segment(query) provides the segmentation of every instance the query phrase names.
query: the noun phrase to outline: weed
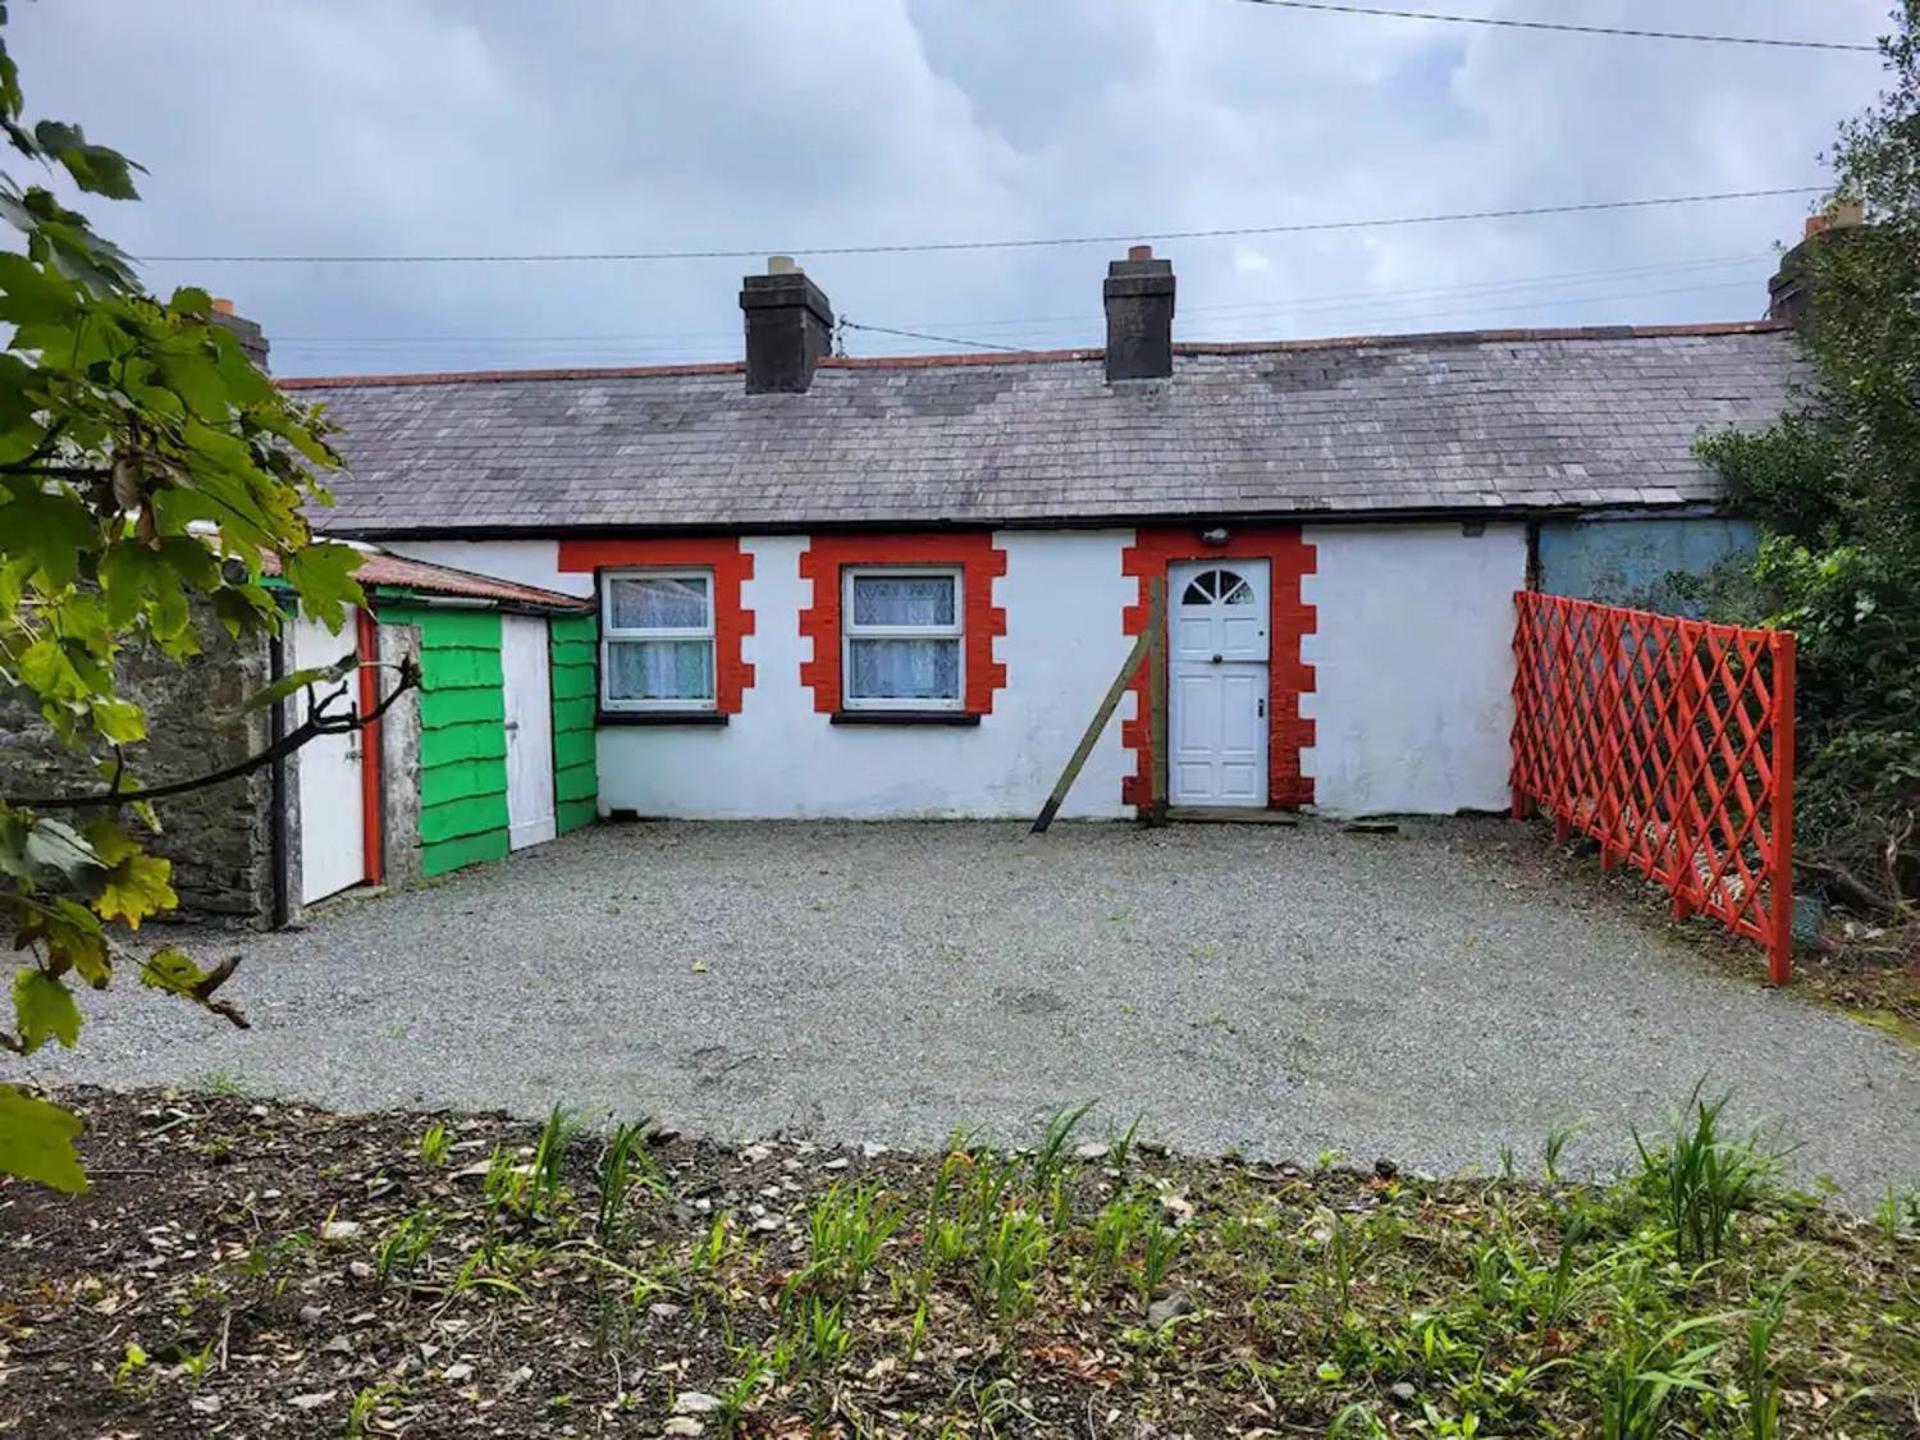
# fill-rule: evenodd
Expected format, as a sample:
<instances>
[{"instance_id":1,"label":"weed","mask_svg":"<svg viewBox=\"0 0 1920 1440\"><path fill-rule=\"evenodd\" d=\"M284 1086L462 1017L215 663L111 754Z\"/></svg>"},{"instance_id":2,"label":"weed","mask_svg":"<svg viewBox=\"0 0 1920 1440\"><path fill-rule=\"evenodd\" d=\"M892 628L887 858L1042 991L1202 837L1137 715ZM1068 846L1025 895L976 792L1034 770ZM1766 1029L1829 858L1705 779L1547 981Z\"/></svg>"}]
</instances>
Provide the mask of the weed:
<instances>
[{"instance_id":1,"label":"weed","mask_svg":"<svg viewBox=\"0 0 1920 1440\"><path fill-rule=\"evenodd\" d=\"M1047 1122L1041 1143L1032 1157L1031 1166L1032 1183L1036 1193L1044 1195L1051 1191L1063 1176L1072 1157L1069 1147L1074 1132L1098 1101L1088 1100L1075 1107L1064 1107L1051 1115Z\"/></svg>"},{"instance_id":2,"label":"weed","mask_svg":"<svg viewBox=\"0 0 1920 1440\"><path fill-rule=\"evenodd\" d=\"M734 1351L734 1357L741 1370L739 1376L724 1387L716 1398L720 1401L719 1414L724 1433L736 1433L745 1411L764 1384L773 1374L772 1360L761 1348L744 1345Z\"/></svg>"},{"instance_id":3,"label":"weed","mask_svg":"<svg viewBox=\"0 0 1920 1440\"><path fill-rule=\"evenodd\" d=\"M1543 1147L1543 1177L1548 1185L1558 1184L1562 1176L1561 1161L1566 1149L1577 1136L1581 1128L1579 1122L1556 1122L1550 1126Z\"/></svg>"},{"instance_id":4,"label":"weed","mask_svg":"<svg viewBox=\"0 0 1920 1440\"><path fill-rule=\"evenodd\" d=\"M1136 1142L1139 1131L1146 1117L1146 1110L1138 1111L1125 1131L1115 1135L1110 1128L1108 1144L1108 1163L1113 1169L1125 1171Z\"/></svg>"},{"instance_id":5,"label":"weed","mask_svg":"<svg viewBox=\"0 0 1920 1440\"><path fill-rule=\"evenodd\" d=\"M1025 1313L1032 1303L1034 1277L1047 1257L1049 1246L1049 1231L1043 1219L1023 1209L1013 1208L1001 1215L998 1224L988 1227L981 1238L976 1280L982 1297L1002 1321L1010 1321Z\"/></svg>"},{"instance_id":6,"label":"weed","mask_svg":"<svg viewBox=\"0 0 1920 1440\"><path fill-rule=\"evenodd\" d=\"M388 1383L363 1387L356 1391L351 1403L344 1433L348 1440L361 1440L368 1435L370 1423L381 1407L398 1392L398 1386Z\"/></svg>"},{"instance_id":7,"label":"weed","mask_svg":"<svg viewBox=\"0 0 1920 1440\"><path fill-rule=\"evenodd\" d=\"M824 1283L844 1291L857 1285L878 1260L881 1250L905 1218L884 1193L860 1186L849 1191L836 1182L814 1207L809 1216L810 1264L799 1279Z\"/></svg>"},{"instance_id":8,"label":"weed","mask_svg":"<svg viewBox=\"0 0 1920 1440\"><path fill-rule=\"evenodd\" d=\"M222 1069L204 1073L191 1087L212 1095L235 1097L248 1095L250 1084L240 1072Z\"/></svg>"},{"instance_id":9,"label":"weed","mask_svg":"<svg viewBox=\"0 0 1920 1440\"><path fill-rule=\"evenodd\" d=\"M927 1325L927 1306L923 1298L917 1306L909 1333L907 1349L903 1367L910 1370L919 1356L924 1343Z\"/></svg>"},{"instance_id":10,"label":"weed","mask_svg":"<svg viewBox=\"0 0 1920 1440\"><path fill-rule=\"evenodd\" d=\"M1328 1440L1389 1440L1391 1433L1370 1404L1356 1402L1347 1406L1336 1415L1328 1429Z\"/></svg>"},{"instance_id":11,"label":"weed","mask_svg":"<svg viewBox=\"0 0 1920 1440\"><path fill-rule=\"evenodd\" d=\"M535 1146L531 1167L531 1194L535 1208L549 1216L564 1196L564 1161L572 1138L580 1130L580 1122L574 1113L556 1104L550 1112Z\"/></svg>"},{"instance_id":12,"label":"weed","mask_svg":"<svg viewBox=\"0 0 1920 1440\"><path fill-rule=\"evenodd\" d=\"M1140 1289L1143 1298L1149 1297L1161 1289L1184 1243L1184 1233L1176 1229L1156 1224L1146 1230L1144 1235Z\"/></svg>"},{"instance_id":13,"label":"weed","mask_svg":"<svg viewBox=\"0 0 1920 1440\"><path fill-rule=\"evenodd\" d=\"M1152 1222L1152 1201L1125 1197L1112 1200L1095 1215L1091 1229L1091 1262L1096 1274L1103 1274L1121 1265L1139 1237Z\"/></svg>"},{"instance_id":14,"label":"weed","mask_svg":"<svg viewBox=\"0 0 1920 1440\"><path fill-rule=\"evenodd\" d=\"M1750 1440L1775 1440L1780 1432L1781 1391L1770 1353L1773 1340L1784 1318L1789 1291L1798 1276L1796 1268L1761 1298L1747 1317L1746 1346L1742 1364L1742 1378L1747 1397L1747 1434Z\"/></svg>"},{"instance_id":15,"label":"weed","mask_svg":"<svg viewBox=\"0 0 1920 1440\"><path fill-rule=\"evenodd\" d=\"M1697 1084L1685 1109L1673 1120L1670 1137L1649 1149L1636 1131L1633 1138L1641 1160L1641 1191L1663 1206L1677 1256L1684 1263L1720 1258L1731 1234L1735 1212L1753 1205L1770 1187L1779 1159L1762 1148L1757 1135L1738 1140L1721 1135L1720 1117L1731 1096L1725 1093L1713 1101L1704 1100Z\"/></svg>"},{"instance_id":16,"label":"weed","mask_svg":"<svg viewBox=\"0 0 1920 1440\"><path fill-rule=\"evenodd\" d=\"M376 1272L383 1284L397 1275L410 1276L438 1238L442 1227L440 1219L432 1207L422 1206L396 1223L387 1233L376 1250Z\"/></svg>"},{"instance_id":17,"label":"weed","mask_svg":"<svg viewBox=\"0 0 1920 1440\"><path fill-rule=\"evenodd\" d=\"M1503 1180L1510 1183L1516 1179L1517 1173L1515 1150L1511 1144L1503 1143L1498 1148L1498 1159Z\"/></svg>"},{"instance_id":18,"label":"weed","mask_svg":"<svg viewBox=\"0 0 1920 1440\"><path fill-rule=\"evenodd\" d=\"M419 1142L418 1151L423 1163L433 1168L441 1168L446 1164L450 1150L450 1136L444 1124L436 1122L423 1133Z\"/></svg>"},{"instance_id":19,"label":"weed","mask_svg":"<svg viewBox=\"0 0 1920 1440\"><path fill-rule=\"evenodd\" d=\"M179 1373L191 1380L194 1388L198 1389L203 1383L211 1365L216 1342L210 1339L199 1350L182 1353L179 1362Z\"/></svg>"},{"instance_id":20,"label":"weed","mask_svg":"<svg viewBox=\"0 0 1920 1440\"><path fill-rule=\"evenodd\" d=\"M636 1180L642 1180L651 1187L659 1188L657 1175L643 1147L651 1122L644 1119L636 1123L616 1125L603 1148L596 1170L598 1201L596 1233L602 1243L610 1243L616 1238L627 1199Z\"/></svg>"},{"instance_id":21,"label":"weed","mask_svg":"<svg viewBox=\"0 0 1920 1440\"><path fill-rule=\"evenodd\" d=\"M116 1389L125 1387L134 1375L148 1364L148 1355L137 1342L129 1341L125 1346L123 1359L114 1372L113 1384Z\"/></svg>"},{"instance_id":22,"label":"weed","mask_svg":"<svg viewBox=\"0 0 1920 1440\"><path fill-rule=\"evenodd\" d=\"M1907 1187L1903 1191L1890 1183L1875 1212L1875 1223L1889 1244L1897 1243L1903 1232L1920 1232L1920 1186Z\"/></svg>"},{"instance_id":23,"label":"weed","mask_svg":"<svg viewBox=\"0 0 1920 1440\"><path fill-rule=\"evenodd\" d=\"M1675 1391L1706 1391L1711 1388L1704 1379L1709 1364L1725 1343L1717 1339L1685 1349L1696 1332L1715 1322L1710 1316L1679 1322L1656 1336L1636 1332L1616 1350L1602 1372L1599 1402L1602 1440L1655 1440L1665 1429L1667 1404Z\"/></svg>"}]
</instances>

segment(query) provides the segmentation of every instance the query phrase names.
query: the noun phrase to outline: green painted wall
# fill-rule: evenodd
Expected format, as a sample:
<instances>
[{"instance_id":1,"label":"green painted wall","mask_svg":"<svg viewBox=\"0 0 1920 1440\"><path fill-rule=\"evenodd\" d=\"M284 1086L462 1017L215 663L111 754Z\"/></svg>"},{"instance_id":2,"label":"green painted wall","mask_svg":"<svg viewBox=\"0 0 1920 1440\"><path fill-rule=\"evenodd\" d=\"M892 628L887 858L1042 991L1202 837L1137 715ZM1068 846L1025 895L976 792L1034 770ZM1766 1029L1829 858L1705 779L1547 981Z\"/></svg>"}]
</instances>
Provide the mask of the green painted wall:
<instances>
[{"instance_id":1,"label":"green painted wall","mask_svg":"<svg viewBox=\"0 0 1920 1440\"><path fill-rule=\"evenodd\" d=\"M597 616L555 616L550 623L550 644L557 832L563 834L592 823L597 816L597 769L595 739L595 717L597 697Z\"/></svg>"},{"instance_id":2,"label":"green painted wall","mask_svg":"<svg viewBox=\"0 0 1920 1440\"><path fill-rule=\"evenodd\" d=\"M476 862L504 858L509 852L505 723L500 618L498 612L403 607L383 609L381 620L419 627L421 642L419 828L422 874L435 876Z\"/></svg>"}]
</instances>

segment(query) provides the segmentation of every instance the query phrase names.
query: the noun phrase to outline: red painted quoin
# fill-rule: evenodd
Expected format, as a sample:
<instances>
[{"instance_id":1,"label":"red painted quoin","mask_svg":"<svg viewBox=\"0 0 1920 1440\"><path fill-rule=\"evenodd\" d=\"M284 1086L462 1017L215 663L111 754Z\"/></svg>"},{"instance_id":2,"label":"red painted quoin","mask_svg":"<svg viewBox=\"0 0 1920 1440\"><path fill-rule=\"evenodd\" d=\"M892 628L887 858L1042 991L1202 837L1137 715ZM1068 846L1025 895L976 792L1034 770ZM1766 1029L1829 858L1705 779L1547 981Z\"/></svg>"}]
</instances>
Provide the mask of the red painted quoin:
<instances>
[{"instance_id":1,"label":"red painted quoin","mask_svg":"<svg viewBox=\"0 0 1920 1440\"><path fill-rule=\"evenodd\" d=\"M1007 572L1007 554L993 544L991 532L980 532L813 535L799 562L801 577L812 581L812 602L799 613L799 633L813 640L812 659L801 663L800 682L813 690L815 711L830 714L842 710L841 575L847 566L925 565L956 566L962 570L965 639L965 712L978 716L992 713L995 692L1006 685L1006 667L994 659L994 639L1007 631L1006 610L993 603L993 580Z\"/></svg>"},{"instance_id":2,"label":"red painted quoin","mask_svg":"<svg viewBox=\"0 0 1920 1440\"><path fill-rule=\"evenodd\" d=\"M1302 579L1316 570L1316 553L1297 525L1235 526L1225 543L1209 544L1195 527L1143 528L1122 555L1123 574L1138 578L1138 600L1124 612L1124 633L1139 636L1149 619L1149 584L1155 577L1164 581L1172 562L1215 559L1264 559L1270 561L1269 760L1269 808L1289 808L1314 803L1313 780L1302 773L1301 752L1315 743L1315 723L1301 715L1300 696L1315 689L1315 670L1302 660L1302 638L1316 629L1316 610L1302 602ZM1149 668L1143 666L1132 687L1136 698L1135 719L1122 723L1122 744L1136 755L1136 773L1123 779L1121 796L1126 804L1144 808L1154 804L1151 734L1151 697Z\"/></svg>"},{"instance_id":3,"label":"red painted quoin","mask_svg":"<svg viewBox=\"0 0 1920 1440\"><path fill-rule=\"evenodd\" d=\"M640 537L561 540L557 567L561 572L591 573L610 568L679 567L711 569L714 575L715 673L716 712L725 715L739 714L745 691L754 684L754 666L743 659L743 639L755 631L755 613L742 604L743 582L753 576L754 557L743 549L738 537Z\"/></svg>"}]
</instances>

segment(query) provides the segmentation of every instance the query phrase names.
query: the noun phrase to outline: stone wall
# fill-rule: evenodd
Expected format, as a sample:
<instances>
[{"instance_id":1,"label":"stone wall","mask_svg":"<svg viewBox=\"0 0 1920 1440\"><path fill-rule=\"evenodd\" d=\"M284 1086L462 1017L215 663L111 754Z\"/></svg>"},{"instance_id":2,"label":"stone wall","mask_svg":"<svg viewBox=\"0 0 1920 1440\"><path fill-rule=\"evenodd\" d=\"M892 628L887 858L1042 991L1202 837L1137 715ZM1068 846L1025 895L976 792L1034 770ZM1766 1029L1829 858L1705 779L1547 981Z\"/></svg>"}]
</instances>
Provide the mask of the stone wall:
<instances>
[{"instance_id":1,"label":"stone wall","mask_svg":"<svg viewBox=\"0 0 1920 1440\"><path fill-rule=\"evenodd\" d=\"M246 698L269 682L270 639L258 634L236 641L204 617L197 616L204 652L181 664L157 652L123 651L121 669L123 693L148 711L149 739L129 752L130 769L142 784L156 784L209 772L237 762L271 743L267 711L240 712ZM150 841L151 850L172 860L181 916L266 926L271 918L270 767L263 767L244 777L156 802L164 832ZM0 793L15 795L99 788L98 757L76 754L59 745L39 710L18 693L0 693Z\"/></svg>"}]
</instances>

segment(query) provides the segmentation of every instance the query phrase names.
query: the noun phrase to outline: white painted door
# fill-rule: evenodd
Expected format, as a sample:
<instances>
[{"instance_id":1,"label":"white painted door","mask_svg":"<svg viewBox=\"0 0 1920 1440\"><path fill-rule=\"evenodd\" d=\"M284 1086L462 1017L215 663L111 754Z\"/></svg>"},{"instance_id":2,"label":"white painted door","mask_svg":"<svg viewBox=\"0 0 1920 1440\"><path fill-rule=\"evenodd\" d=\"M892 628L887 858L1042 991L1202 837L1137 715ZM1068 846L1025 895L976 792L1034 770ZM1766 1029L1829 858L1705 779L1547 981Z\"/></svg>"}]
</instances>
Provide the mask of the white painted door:
<instances>
[{"instance_id":1,"label":"white painted door","mask_svg":"<svg viewBox=\"0 0 1920 1440\"><path fill-rule=\"evenodd\" d=\"M361 732L316 735L296 752L302 903L313 902L365 881L367 875L361 766ZM295 617L289 625L292 670L327 668L356 651L352 611L339 635L304 617ZM303 689L293 698L293 723L297 726L307 720L307 695ZM349 678L347 702L358 711L358 680ZM337 701L327 709L329 715L344 713L348 704ZM313 687L322 699L335 687L324 684Z\"/></svg>"},{"instance_id":2,"label":"white painted door","mask_svg":"<svg viewBox=\"0 0 1920 1440\"><path fill-rule=\"evenodd\" d=\"M1181 806L1263 807L1267 804L1270 581L1268 561L1233 560L1173 565L1168 573L1169 623L1170 803Z\"/></svg>"},{"instance_id":3,"label":"white painted door","mask_svg":"<svg viewBox=\"0 0 1920 1440\"><path fill-rule=\"evenodd\" d=\"M543 617L506 615L502 616L502 655L505 697L510 845L516 849L553 839L556 833L553 773L550 682L547 620Z\"/></svg>"}]
</instances>

